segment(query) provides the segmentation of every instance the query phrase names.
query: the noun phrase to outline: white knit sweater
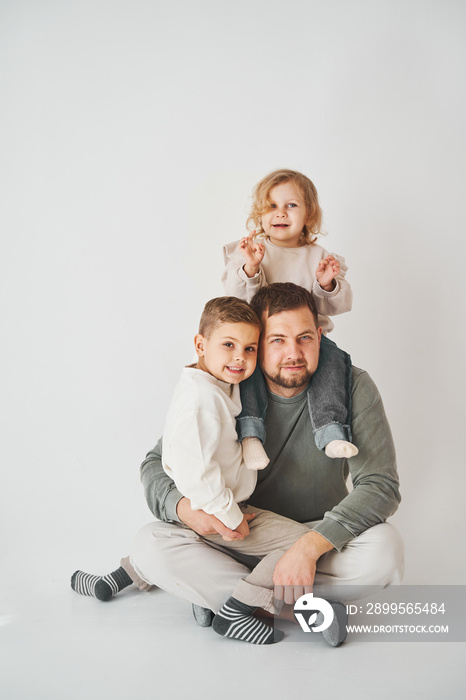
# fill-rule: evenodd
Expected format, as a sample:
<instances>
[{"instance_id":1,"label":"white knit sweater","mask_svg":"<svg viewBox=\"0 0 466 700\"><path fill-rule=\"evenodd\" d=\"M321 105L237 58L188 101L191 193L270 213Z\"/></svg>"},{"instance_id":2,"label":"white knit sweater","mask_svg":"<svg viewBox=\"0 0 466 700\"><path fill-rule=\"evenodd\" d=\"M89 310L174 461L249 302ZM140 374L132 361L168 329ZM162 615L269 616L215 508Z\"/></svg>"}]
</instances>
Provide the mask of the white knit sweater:
<instances>
[{"instance_id":1,"label":"white knit sweater","mask_svg":"<svg viewBox=\"0 0 466 700\"><path fill-rule=\"evenodd\" d=\"M168 412L163 436L162 463L164 470L174 481L179 491L190 500L192 509L200 509L219 518L227 527L234 529L242 522L243 516L238 504L250 497L256 485L257 473L246 468L242 460L242 450L237 438L235 417L241 412L239 386L223 382L202 370L186 366L176 387Z\"/></svg>"}]
</instances>

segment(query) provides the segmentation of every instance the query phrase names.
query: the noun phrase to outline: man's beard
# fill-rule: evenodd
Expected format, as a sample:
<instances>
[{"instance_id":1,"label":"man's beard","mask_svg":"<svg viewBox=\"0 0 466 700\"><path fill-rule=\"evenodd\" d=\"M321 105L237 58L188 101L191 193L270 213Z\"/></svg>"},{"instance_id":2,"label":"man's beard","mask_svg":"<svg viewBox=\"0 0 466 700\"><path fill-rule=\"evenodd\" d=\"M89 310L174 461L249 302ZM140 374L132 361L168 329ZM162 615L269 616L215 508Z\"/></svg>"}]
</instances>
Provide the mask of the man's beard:
<instances>
[{"instance_id":1,"label":"man's beard","mask_svg":"<svg viewBox=\"0 0 466 700\"><path fill-rule=\"evenodd\" d=\"M284 388L296 388L307 385L310 381L312 377L312 373L306 369L304 373L296 376L284 377L280 374L280 370L274 375L269 374L262 369L263 375L277 386Z\"/></svg>"}]
</instances>

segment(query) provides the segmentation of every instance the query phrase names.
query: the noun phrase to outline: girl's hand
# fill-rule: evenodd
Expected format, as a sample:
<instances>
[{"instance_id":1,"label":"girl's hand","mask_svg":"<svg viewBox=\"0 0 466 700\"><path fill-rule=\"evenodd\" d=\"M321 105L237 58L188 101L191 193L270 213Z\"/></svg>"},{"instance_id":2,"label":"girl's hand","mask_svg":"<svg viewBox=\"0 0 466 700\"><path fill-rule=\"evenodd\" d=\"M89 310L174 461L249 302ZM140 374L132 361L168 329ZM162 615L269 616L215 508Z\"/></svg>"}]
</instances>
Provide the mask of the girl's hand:
<instances>
[{"instance_id":1,"label":"girl's hand","mask_svg":"<svg viewBox=\"0 0 466 700\"><path fill-rule=\"evenodd\" d=\"M340 265L333 255L328 255L327 257L321 260L315 274L316 279L321 287L326 291L332 291L336 285L334 279L340 272Z\"/></svg>"},{"instance_id":2,"label":"girl's hand","mask_svg":"<svg viewBox=\"0 0 466 700\"><path fill-rule=\"evenodd\" d=\"M249 236L242 238L239 244L239 248L242 252L246 262L243 268L248 277L252 277L256 275L260 268L260 263L262 262L265 252L265 246L260 242L254 240L255 230Z\"/></svg>"}]
</instances>

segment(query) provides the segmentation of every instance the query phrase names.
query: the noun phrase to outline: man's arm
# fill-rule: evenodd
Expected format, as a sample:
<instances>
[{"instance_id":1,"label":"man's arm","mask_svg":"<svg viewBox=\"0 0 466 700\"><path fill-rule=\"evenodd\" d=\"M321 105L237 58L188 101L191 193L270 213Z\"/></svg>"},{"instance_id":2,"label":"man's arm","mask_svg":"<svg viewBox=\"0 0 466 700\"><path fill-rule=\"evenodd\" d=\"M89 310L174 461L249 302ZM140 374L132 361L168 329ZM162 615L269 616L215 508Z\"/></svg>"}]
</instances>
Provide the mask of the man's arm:
<instances>
[{"instance_id":1,"label":"man's arm","mask_svg":"<svg viewBox=\"0 0 466 700\"><path fill-rule=\"evenodd\" d=\"M322 522L316 526L315 530L325 537L339 551L349 541L369 528L382 523L397 510L401 497L399 491L399 482L396 463L396 454L391 432L378 389L368 374L355 368L353 374L353 407L352 430L354 444L359 448L359 454L348 461L353 486L353 490L337 505L331 510L325 513Z\"/></svg>"},{"instance_id":2,"label":"man's arm","mask_svg":"<svg viewBox=\"0 0 466 700\"><path fill-rule=\"evenodd\" d=\"M157 519L164 521L168 521L181 522L177 514L177 506L180 500L183 496L177 489L173 480L163 470L161 457L162 453L162 438L160 438L157 444L147 455L140 468L140 477L143 485L146 501L150 510Z\"/></svg>"},{"instance_id":3,"label":"man's arm","mask_svg":"<svg viewBox=\"0 0 466 700\"><path fill-rule=\"evenodd\" d=\"M143 485L145 497L149 508L155 517L160 520L177 522L185 524L200 535L209 535L217 533L229 539L242 539L241 534L231 530L214 516L206 513L202 510L192 510L190 501L181 494L176 487L174 482L165 472L162 466L162 437L157 444L147 455L140 468L140 477ZM248 520L252 518L246 516Z\"/></svg>"},{"instance_id":4,"label":"man's arm","mask_svg":"<svg viewBox=\"0 0 466 700\"><path fill-rule=\"evenodd\" d=\"M285 597L293 594L293 586L308 588L313 585L317 561L321 555L334 548L340 551L346 543L369 528L383 522L396 511L400 501L399 486L394 445L380 395L373 381L366 372L354 369L352 430L354 442L359 447L359 454L348 461L354 489L336 506L325 514L323 520L311 531L298 540L277 563L273 579L280 596L282 586L286 602L294 602Z\"/></svg>"}]
</instances>

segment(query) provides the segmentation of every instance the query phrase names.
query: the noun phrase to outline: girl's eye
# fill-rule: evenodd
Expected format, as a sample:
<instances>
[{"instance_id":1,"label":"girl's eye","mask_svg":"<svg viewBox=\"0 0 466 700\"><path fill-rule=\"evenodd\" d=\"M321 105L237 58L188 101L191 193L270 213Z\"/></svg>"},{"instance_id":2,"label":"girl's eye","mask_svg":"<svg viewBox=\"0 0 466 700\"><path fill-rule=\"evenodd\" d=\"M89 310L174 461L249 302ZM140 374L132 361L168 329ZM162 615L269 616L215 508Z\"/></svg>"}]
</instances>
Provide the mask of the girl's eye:
<instances>
[{"instance_id":1,"label":"girl's eye","mask_svg":"<svg viewBox=\"0 0 466 700\"><path fill-rule=\"evenodd\" d=\"M254 353L256 352L256 348L251 346L252 347L247 347L246 350L248 352Z\"/></svg>"},{"instance_id":2,"label":"girl's eye","mask_svg":"<svg viewBox=\"0 0 466 700\"><path fill-rule=\"evenodd\" d=\"M224 344L225 346L230 348L235 346L232 345L234 344L230 342L229 342L225 342Z\"/></svg>"},{"instance_id":3,"label":"girl's eye","mask_svg":"<svg viewBox=\"0 0 466 700\"><path fill-rule=\"evenodd\" d=\"M295 203L290 203L286 206L289 208L292 208L297 207L297 204Z\"/></svg>"}]
</instances>

